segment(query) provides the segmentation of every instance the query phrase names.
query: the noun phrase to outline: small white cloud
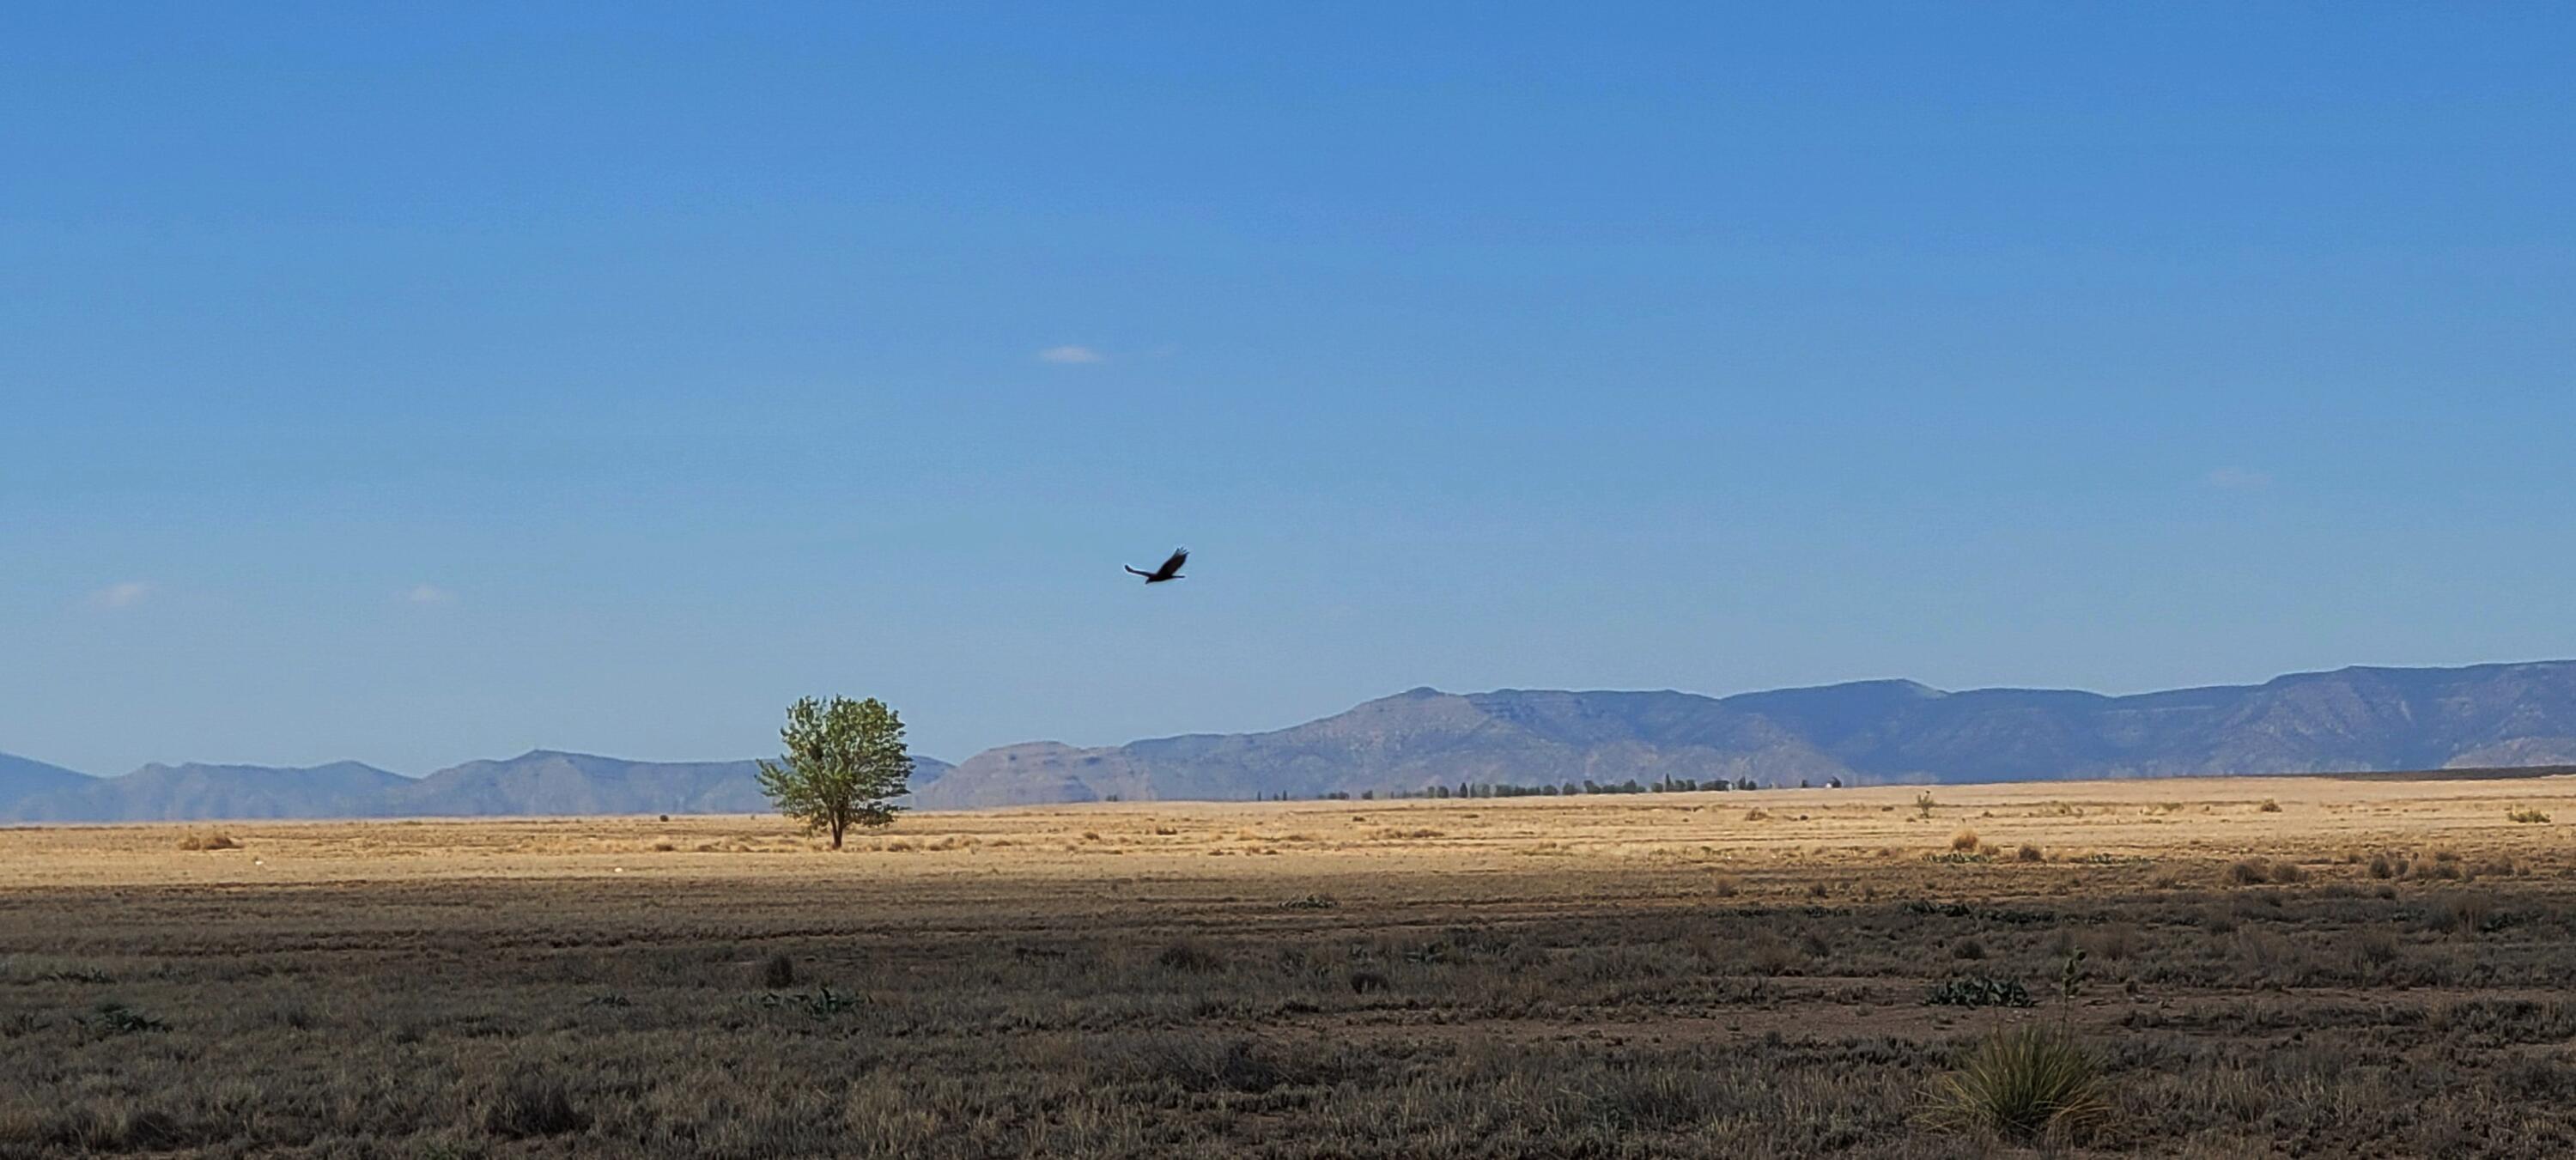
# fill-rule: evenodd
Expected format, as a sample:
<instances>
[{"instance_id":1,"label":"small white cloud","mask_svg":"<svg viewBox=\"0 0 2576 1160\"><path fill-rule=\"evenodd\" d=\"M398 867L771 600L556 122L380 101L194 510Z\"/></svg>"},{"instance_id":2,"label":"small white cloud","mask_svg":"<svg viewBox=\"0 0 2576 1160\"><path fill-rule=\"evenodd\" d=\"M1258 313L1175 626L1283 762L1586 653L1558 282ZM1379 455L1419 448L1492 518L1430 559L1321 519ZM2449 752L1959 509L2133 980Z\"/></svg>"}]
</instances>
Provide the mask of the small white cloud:
<instances>
[{"instance_id":1,"label":"small white cloud","mask_svg":"<svg viewBox=\"0 0 2576 1160\"><path fill-rule=\"evenodd\" d=\"M456 597L451 591L423 582L403 592L402 598L405 602L420 605L440 605L452 603Z\"/></svg>"},{"instance_id":2,"label":"small white cloud","mask_svg":"<svg viewBox=\"0 0 2576 1160\"><path fill-rule=\"evenodd\" d=\"M111 585L92 593L87 600L92 607L104 609L118 609L131 607L143 601L151 592L151 585L141 581L127 581Z\"/></svg>"},{"instance_id":3,"label":"small white cloud","mask_svg":"<svg viewBox=\"0 0 2576 1160\"><path fill-rule=\"evenodd\" d=\"M1041 361L1056 364L1093 364L1106 361L1106 355L1090 347L1079 345L1061 345L1041 350L1037 356Z\"/></svg>"},{"instance_id":4,"label":"small white cloud","mask_svg":"<svg viewBox=\"0 0 2576 1160\"><path fill-rule=\"evenodd\" d=\"M2270 474L2237 466L2223 466L2209 471L2203 479L2209 486L2225 490L2253 490L2268 487L2273 481Z\"/></svg>"}]
</instances>

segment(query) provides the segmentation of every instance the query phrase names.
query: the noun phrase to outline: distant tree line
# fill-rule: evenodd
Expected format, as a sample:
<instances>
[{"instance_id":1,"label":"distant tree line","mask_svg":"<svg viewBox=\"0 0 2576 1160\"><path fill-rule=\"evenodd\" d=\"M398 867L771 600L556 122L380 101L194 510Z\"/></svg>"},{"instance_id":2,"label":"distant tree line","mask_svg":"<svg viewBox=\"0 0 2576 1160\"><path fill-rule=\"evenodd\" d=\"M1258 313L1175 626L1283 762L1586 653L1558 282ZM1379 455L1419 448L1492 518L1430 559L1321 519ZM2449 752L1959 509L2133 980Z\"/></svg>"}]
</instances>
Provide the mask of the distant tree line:
<instances>
[{"instance_id":1,"label":"distant tree line","mask_svg":"<svg viewBox=\"0 0 2576 1160\"><path fill-rule=\"evenodd\" d=\"M1462 782L1454 786L1438 784L1416 789L1368 790L1358 792L1336 791L1320 795L1320 800L1371 800L1489 798L1754 790L1766 788L1752 778L1704 780L1668 777L1645 783L1633 778L1617 783L1603 783L1587 779L1577 782L1531 784ZM1290 794L1265 795L1265 800L1290 800ZM1840 778L1827 778L1827 788L1841 788ZM1809 782L1802 780L1799 788L1809 788Z\"/></svg>"}]
</instances>

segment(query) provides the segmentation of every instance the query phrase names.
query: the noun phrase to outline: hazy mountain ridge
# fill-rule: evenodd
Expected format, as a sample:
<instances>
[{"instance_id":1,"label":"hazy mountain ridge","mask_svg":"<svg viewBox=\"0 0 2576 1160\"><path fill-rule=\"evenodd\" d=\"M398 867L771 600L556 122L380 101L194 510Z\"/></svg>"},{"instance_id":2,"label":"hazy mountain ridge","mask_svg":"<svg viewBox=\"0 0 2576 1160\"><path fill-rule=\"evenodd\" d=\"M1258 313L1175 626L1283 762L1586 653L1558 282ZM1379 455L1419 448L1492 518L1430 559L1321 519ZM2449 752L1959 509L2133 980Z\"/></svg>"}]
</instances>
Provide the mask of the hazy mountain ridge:
<instances>
[{"instance_id":1,"label":"hazy mountain ridge","mask_svg":"<svg viewBox=\"0 0 2576 1160\"><path fill-rule=\"evenodd\" d=\"M232 765L148 765L121 777L99 778L0 754L0 821L75 822L473 816L514 816L766 812L770 809L755 780L757 761L657 763L539 750L512 759L472 761L415 779L351 761L303 768ZM950 766L937 759L915 756L914 788L932 785Z\"/></svg>"},{"instance_id":2,"label":"hazy mountain ridge","mask_svg":"<svg viewBox=\"0 0 2576 1160\"><path fill-rule=\"evenodd\" d=\"M2356 668L2284 676L2260 685L2207 687L2121 696L2062 690L1992 689L1950 692L1896 679L1712 697L1678 692L1499 691L1461 695L1420 688L1265 734L1189 734L1092 749L1039 741L989 749L956 766L917 757L913 802L926 809L1099 800L1240 799L1492 782L1521 784L1753 778L1768 785L1841 778L1846 784L2367 771L2576 763L2576 660L2439 669ZM654 763L540 750L506 760L468 762L416 780L352 762L298 769L211 765L147 766L123 777L102 779L0 754L0 821L90 821L267 818L766 812L749 762Z\"/></svg>"},{"instance_id":3,"label":"hazy mountain ridge","mask_svg":"<svg viewBox=\"0 0 2576 1160\"><path fill-rule=\"evenodd\" d=\"M0 816L9 816L4 812L15 803L30 799L80 792L99 780L88 775L62 767L0 752Z\"/></svg>"},{"instance_id":4,"label":"hazy mountain ridge","mask_svg":"<svg viewBox=\"0 0 2576 1160\"><path fill-rule=\"evenodd\" d=\"M255 819L380 816L382 801L412 779L352 761L321 766L293 768L206 764L148 765L119 778L85 778L84 784L0 805L0 817L28 821L146 821L212 818Z\"/></svg>"},{"instance_id":5,"label":"hazy mountain ridge","mask_svg":"<svg viewBox=\"0 0 2576 1160\"><path fill-rule=\"evenodd\" d=\"M1093 750L1036 742L977 753L919 796L925 808L947 808L1117 798L1241 798L1285 792L1295 797L1473 782L1545 783L1751 777L1768 785L1839 778L1848 784L2392 770L2576 762L2576 661L2552 661L2442 669L2355 668L2289 675L2255 686L2218 686L2119 696L2064 690L1991 689L1949 692L1895 679L1711 697L1675 692L1504 691L1462 695L1417 689L1288 729L1258 734L1181 736Z\"/></svg>"}]
</instances>

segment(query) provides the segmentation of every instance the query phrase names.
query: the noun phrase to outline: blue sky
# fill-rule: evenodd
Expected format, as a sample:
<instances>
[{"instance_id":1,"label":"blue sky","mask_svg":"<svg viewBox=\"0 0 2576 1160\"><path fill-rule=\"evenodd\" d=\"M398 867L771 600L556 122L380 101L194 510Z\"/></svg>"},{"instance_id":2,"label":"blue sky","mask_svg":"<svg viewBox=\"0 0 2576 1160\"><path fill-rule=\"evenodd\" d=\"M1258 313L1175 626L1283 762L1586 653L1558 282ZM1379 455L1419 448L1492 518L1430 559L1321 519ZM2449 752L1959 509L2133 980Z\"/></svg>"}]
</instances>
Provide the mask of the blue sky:
<instances>
[{"instance_id":1,"label":"blue sky","mask_svg":"<svg viewBox=\"0 0 2576 1160\"><path fill-rule=\"evenodd\" d=\"M539 746L683 759L763 753L798 694L882 695L906 713L918 749L954 759L991 743L1278 727L1411 686L1745 689L1882 676L2127 691L2328 667L2576 656L2576 383L2576 94L2563 61L2576 14L2544 5L1119 6L467 6L10 4L0 24L0 749L104 773L152 760L368 761L409 773ZM1117 568L1193 547L1189 580L1145 591Z\"/></svg>"}]
</instances>

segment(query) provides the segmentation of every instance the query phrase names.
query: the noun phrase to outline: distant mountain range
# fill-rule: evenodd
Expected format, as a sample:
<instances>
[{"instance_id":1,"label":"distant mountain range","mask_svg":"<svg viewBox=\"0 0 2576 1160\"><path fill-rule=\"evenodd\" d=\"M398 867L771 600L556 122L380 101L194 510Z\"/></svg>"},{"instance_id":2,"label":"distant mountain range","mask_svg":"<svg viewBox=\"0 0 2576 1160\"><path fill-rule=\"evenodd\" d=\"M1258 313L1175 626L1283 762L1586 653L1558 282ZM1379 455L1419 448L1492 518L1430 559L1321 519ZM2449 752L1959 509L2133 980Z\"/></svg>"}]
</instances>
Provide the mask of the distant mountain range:
<instances>
[{"instance_id":1,"label":"distant mountain range","mask_svg":"<svg viewBox=\"0 0 2576 1160\"><path fill-rule=\"evenodd\" d=\"M771 808L756 786L756 761L653 763L539 750L506 760L470 762L415 779L352 761L304 768L193 764L145 766L121 777L100 778L0 754L0 821L40 822L473 816L514 816L766 812ZM949 764L917 755L911 784L916 790L934 783Z\"/></svg>"},{"instance_id":2,"label":"distant mountain range","mask_svg":"<svg viewBox=\"0 0 2576 1160\"><path fill-rule=\"evenodd\" d=\"M2358 668L2285 676L2258 686L2210 687L2116 697L2076 691L2001 689L1947 692L1908 681L1874 681L1715 698L1679 692L1502 691L1461 695L1420 688L1285 730L1257 734L1180 736L1092 750L1045 742L1008 746L974 755L916 796L926 809L1122 798L1126 800L1300 796L1476 783L1520 784L1750 778L1771 785L1840 778L1846 785L2552 765L2576 761L2576 662L2558 661L2446 669Z\"/></svg>"},{"instance_id":3,"label":"distant mountain range","mask_svg":"<svg viewBox=\"0 0 2576 1160\"><path fill-rule=\"evenodd\" d=\"M1420 688L1285 730L1253 734L1178 736L1090 750L1044 741L987 750L956 766L918 757L912 799L919 808L961 808L1099 800L1242 799L1479 783L1533 784L1751 778L1769 786L1835 778L1853 784L2369 771L2576 764L2576 660L2443 669L2358 668L2285 676L2258 686L2211 687L2115 697L2075 691L2002 689L1946 692L1908 681L1874 681L1715 698L1679 692L1502 691L1461 695ZM505 761L473 761L416 780L352 762L295 770L244 766L156 765L108 780L0 754L0 821L766 812L750 761L658 764L540 750Z\"/></svg>"}]
</instances>

